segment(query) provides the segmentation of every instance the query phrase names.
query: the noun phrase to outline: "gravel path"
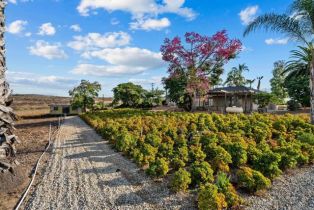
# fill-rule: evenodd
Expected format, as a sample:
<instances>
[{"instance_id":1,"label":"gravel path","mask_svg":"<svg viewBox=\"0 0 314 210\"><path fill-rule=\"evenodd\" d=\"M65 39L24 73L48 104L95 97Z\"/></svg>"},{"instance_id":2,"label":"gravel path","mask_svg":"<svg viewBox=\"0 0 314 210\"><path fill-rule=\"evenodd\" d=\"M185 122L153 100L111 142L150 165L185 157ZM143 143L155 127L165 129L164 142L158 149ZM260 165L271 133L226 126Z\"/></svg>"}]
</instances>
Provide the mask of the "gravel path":
<instances>
[{"instance_id":1,"label":"gravel path","mask_svg":"<svg viewBox=\"0 0 314 210\"><path fill-rule=\"evenodd\" d=\"M246 209L251 210L268 210L272 209L281 210L314 210L314 165L305 168L297 169L293 170L288 174L281 176L274 181L271 189L266 192L262 197L252 196L247 198L247 201L250 206Z\"/></svg>"},{"instance_id":2,"label":"gravel path","mask_svg":"<svg viewBox=\"0 0 314 210\"><path fill-rule=\"evenodd\" d=\"M54 145L52 158L45 172L43 180L32 194L25 206L25 209L86 209L150 209L194 209L194 204L188 196L170 194L165 183L160 182L156 183L139 170L136 165L118 153L111 149L110 145L98 135L78 117L68 117L65 121L61 128Z\"/></svg>"}]
</instances>

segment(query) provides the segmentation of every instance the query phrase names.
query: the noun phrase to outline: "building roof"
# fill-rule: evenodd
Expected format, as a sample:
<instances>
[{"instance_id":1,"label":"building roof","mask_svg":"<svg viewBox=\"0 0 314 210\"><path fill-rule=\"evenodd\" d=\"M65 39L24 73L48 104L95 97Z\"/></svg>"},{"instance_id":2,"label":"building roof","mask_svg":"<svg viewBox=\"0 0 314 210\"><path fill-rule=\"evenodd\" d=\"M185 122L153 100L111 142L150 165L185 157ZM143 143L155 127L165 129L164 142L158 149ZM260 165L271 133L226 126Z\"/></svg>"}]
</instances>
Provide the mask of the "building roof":
<instances>
[{"instance_id":1,"label":"building roof","mask_svg":"<svg viewBox=\"0 0 314 210\"><path fill-rule=\"evenodd\" d=\"M256 89L243 86L230 86L226 87L221 87L215 88L211 90L209 90L208 94L227 93L258 93L263 91L261 91Z\"/></svg>"}]
</instances>

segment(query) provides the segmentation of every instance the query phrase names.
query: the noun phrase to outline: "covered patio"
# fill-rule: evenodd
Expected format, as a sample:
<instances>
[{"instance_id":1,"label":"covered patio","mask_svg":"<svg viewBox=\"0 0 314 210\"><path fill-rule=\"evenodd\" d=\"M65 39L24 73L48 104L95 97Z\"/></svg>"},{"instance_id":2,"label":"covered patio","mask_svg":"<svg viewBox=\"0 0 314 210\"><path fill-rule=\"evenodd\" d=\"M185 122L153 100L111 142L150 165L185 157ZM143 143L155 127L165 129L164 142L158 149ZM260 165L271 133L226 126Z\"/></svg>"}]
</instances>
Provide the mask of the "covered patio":
<instances>
[{"instance_id":1,"label":"covered patio","mask_svg":"<svg viewBox=\"0 0 314 210\"><path fill-rule=\"evenodd\" d=\"M207 93L208 99L208 110L214 112L227 113L229 108L240 108L241 112L248 113L250 113L254 111L257 111L258 107L254 102L253 96L257 93L261 92L259 90L242 86L231 86L229 87L223 87L215 88L211 90Z\"/></svg>"}]
</instances>

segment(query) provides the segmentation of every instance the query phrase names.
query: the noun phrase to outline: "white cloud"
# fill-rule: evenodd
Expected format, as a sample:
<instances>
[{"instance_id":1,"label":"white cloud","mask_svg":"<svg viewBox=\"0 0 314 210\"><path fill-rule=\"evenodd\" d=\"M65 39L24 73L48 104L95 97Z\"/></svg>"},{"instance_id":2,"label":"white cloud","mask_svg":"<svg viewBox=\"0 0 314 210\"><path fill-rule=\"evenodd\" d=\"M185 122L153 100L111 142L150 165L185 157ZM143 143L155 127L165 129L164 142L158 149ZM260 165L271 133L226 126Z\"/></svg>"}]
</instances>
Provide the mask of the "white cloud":
<instances>
[{"instance_id":1,"label":"white cloud","mask_svg":"<svg viewBox=\"0 0 314 210\"><path fill-rule=\"evenodd\" d=\"M75 24L73 25L71 25L70 28L71 29L76 32L81 32L82 30L80 26L81 25Z\"/></svg>"},{"instance_id":2,"label":"white cloud","mask_svg":"<svg viewBox=\"0 0 314 210\"><path fill-rule=\"evenodd\" d=\"M8 71L8 80L11 84L16 85L29 86L34 87L38 87L43 88L43 87L55 89L69 89L71 88L78 83L78 81L71 78L61 77L56 76L52 75L44 76L46 75L40 75L32 73L26 72L16 72Z\"/></svg>"},{"instance_id":3,"label":"white cloud","mask_svg":"<svg viewBox=\"0 0 314 210\"><path fill-rule=\"evenodd\" d=\"M117 76L130 75L137 74L141 73L145 71L145 69L140 67L132 67L124 66L104 65L103 65L83 64L80 64L72 70L72 73L80 75L84 75L101 76Z\"/></svg>"},{"instance_id":4,"label":"white cloud","mask_svg":"<svg viewBox=\"0 0 314 210\"><path fill-rule=\"evenodd\" d=\"M153 52L146 49L128 47L126 48L103 49L96 51L86 52L82 55L86 58L98 58L103 60L110 64L114 65L123 66L127 66L131 68L135 67L135 68L139 67L141 69L155 69L160 68L164 66L164 62L162 61L162 57L160 53Z\"/></svg>"},{"instance_id":5,"label":"white cloud","mask_svg":"<svg viewBox=\"0 0 314 210\"><path fill-rule=\"evenodd\" d=\"M38 34L43 36L46 35L51 36L55 34L56 32L56 30L52 24L53 23L45 23L40 26Z\"/></svg>"},{"instance_id":6,"label":"white cloud","mask_svg":"<svg viewBox=\"0 0 314 210\"><path fill-rule=\"evenodd\" d=\"M161 1L151 0L123 0L115 1L93 0L82 0L77 8L77 9L82 16L88 16L91 10L99 9L103 9L109 12L116 11L118 10L128 12L132 14L134 18L142 17L146 15L153 16L164 13L174 13L185 17L190 20L196 18L196 13L191 9L183 6L186 0L165 0Z\"/></svg>"},{"instance_id":7,"label":"white cloud","mask_svg":"<svg viewBox=\"0 0 314 210\"><path fill-rule=\"evenodd\" d=\"M163 18L161 19L139 19L135 22L130 23L130 28L134 30L144 30L148 31L153 30L161 30L170 26L171 24L168 18Z\"/></svg>"},{"instance_id":8,"label":"white cloud","mask_svg":"<svg viewBox=\"0 0 314 210\"><path fill-rule=\"evenodd\" d=\"M19 2L16 0L7 0L8 4L9 3L17 4ZM34 0L20 0L20 2L24 3L25 2L29 2Z\"/></svg>"},{"instance_id":9,"label":"white cloud","mask_svg":"<svg viewBox=\"0 0 314 210\"><path fill-rule=\"evenodd\" d=\"M162 76L154 76L150 78L141 79L143 78L130 78L129 81L130 82L141 85L149 85L153 84L160 85L162 82Z\"/></svg>"},{"instance_id":10,"label":"white cloud","mask_svg":"<svg viewBox=\"0 0 314 210\"><path fill-rule=\"evenodd\" d=\"M38 40L35 44L35 46L33 46L29 47L30 54L46 58L51 60L52 59L63 59L67 58L67 54L61 48L61 43L51 44L42 40Z\"/></svg>"},{"instance_id":11,"label":"white cloud","mask_svg":"<svg viewBox=\"0 0 314 210\"><path fill-rule=\"evenodd\" d=\"M9 4L10 3L16 4L18 2L15 0L8 0Z\"/></svg>"},{"instance_id":12,"label":"white cloud","mask_svg":"<svg viewBox=\"0 0 314 210\"><path fill-rule=\"evenodd\" d=\"M19 34L25 30L25 26L29 23L27 21L21 20L17 20L13 22L9 24L9 25L6 30L7 30L7 32L14 34Z\"/></svg>"},{"instance_id":13,"label":"white cloud","mask_svg":"<svg viewBox=\"0 0 314 210\"><path fill-rule=\"evenodd\" d=\"M135 48L119 48L111 49L110 48L97 51L85 52L84 56L87 58L98 58L103 60L108 64L104 65L81 64L76 67L72 72L76 74L88 75L101 76L109 76L130 75L142 73L149 70L154 69L158 69L164 67L165 65L161 58L161 54L150 51L145 49Z\"/></svg>"},{"instance_id":14,"label":"white cloud","mask_svg":"<svg viewBox=\"0 0 314 210\"><path fill-rule=\"evenodd\" d=\"M253 6L251 6L246 8L239 13L239 15L243 25L247 25L252 22L255 18L259 8L259 6L257 5Z\"/></svg>"},{"instance_id":15,"label":"white cloud","mask_svg":"<svg viewBox=\"0 0 314 210\"><path fill-rule=\"evenodd\" d=\"M277 39L269 38L271 39L266 39L265 42L267 45L285 45L287 44L289 40L288 38L281 39Z\"/></svg>"},{"instance_id":16,"label":"white cloud","mask_svg":"<svg viewBox=\"0 0 314 210\"><path fill-rule=\"evenodd\" d=\"M131 39L130 35L124 32L111 32L102 35L98 33L90 33L85 36L74 36L74 40L68 43L69 47L78 51L82 51L93 50L101 48L107 48L120 46L124 46L129 44Z\"/></svg>"},{"instance_id":17,"label":"white cloud","mask_svg":"<svg viewBox=\"0 0 314 210\"><path fill-rule=\"evenodd\" d=\"M30 32L29 32L25 33L26 38L27 37L29 37L33 34Z\"/></svg>"}]
</instances>

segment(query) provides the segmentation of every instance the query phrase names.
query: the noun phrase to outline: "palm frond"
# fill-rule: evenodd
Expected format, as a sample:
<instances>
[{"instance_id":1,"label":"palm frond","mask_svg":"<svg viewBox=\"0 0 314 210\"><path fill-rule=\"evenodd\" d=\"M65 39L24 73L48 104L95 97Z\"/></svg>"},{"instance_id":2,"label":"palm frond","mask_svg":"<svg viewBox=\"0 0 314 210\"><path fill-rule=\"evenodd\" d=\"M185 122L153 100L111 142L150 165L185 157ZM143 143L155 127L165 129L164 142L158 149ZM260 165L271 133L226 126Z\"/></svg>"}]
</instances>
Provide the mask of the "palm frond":
<instances>
[{"instance_id":1,"label":"palm frond","mask_svg":"<svg viewBox=\"0 0 314 210\"><path fill-rule=\"evenodd\" d=\"M253 22L249 24L245 30L243 35L246 36L250 33L255 31L256 30L261 28L266 30L267 31L272 31L286 34L289 38L300 40L306 43L307 43L307 41L304 34L304 31L299 23L299 21L285 14L280 15L273 13L268 13L270 14L265 14L256 18Z\"/></svg>"},{"instance_id":2,"label":"palm frond","mask_svg":"<svg viewBox=\"0 0 314 210\"><path fill-rule=\"evenodd\" d=\"M302 75L306 76L310 74L312 55L313 45L309 45L305 47L303 46L298 46L299 50L292 50L291 52L290 61L286 62L285 67L285 71L284 69L283 74L288 74L286 78L288 80L292 79L293 77L297 77Z\"/></svg>"},{"instance_id":3,"label":"palm frond","mask_svg":"<svg viewBox=\"0 0 314 210\"><path fill-rule=\"evenodd\" d=\"M299 20L299 23L306 32L307 30L307 33L313 33L314 31L314 1L312 0L294 0L289 9L289 12L294 15L294 18Z\"/></svg>"}]
</instances>

